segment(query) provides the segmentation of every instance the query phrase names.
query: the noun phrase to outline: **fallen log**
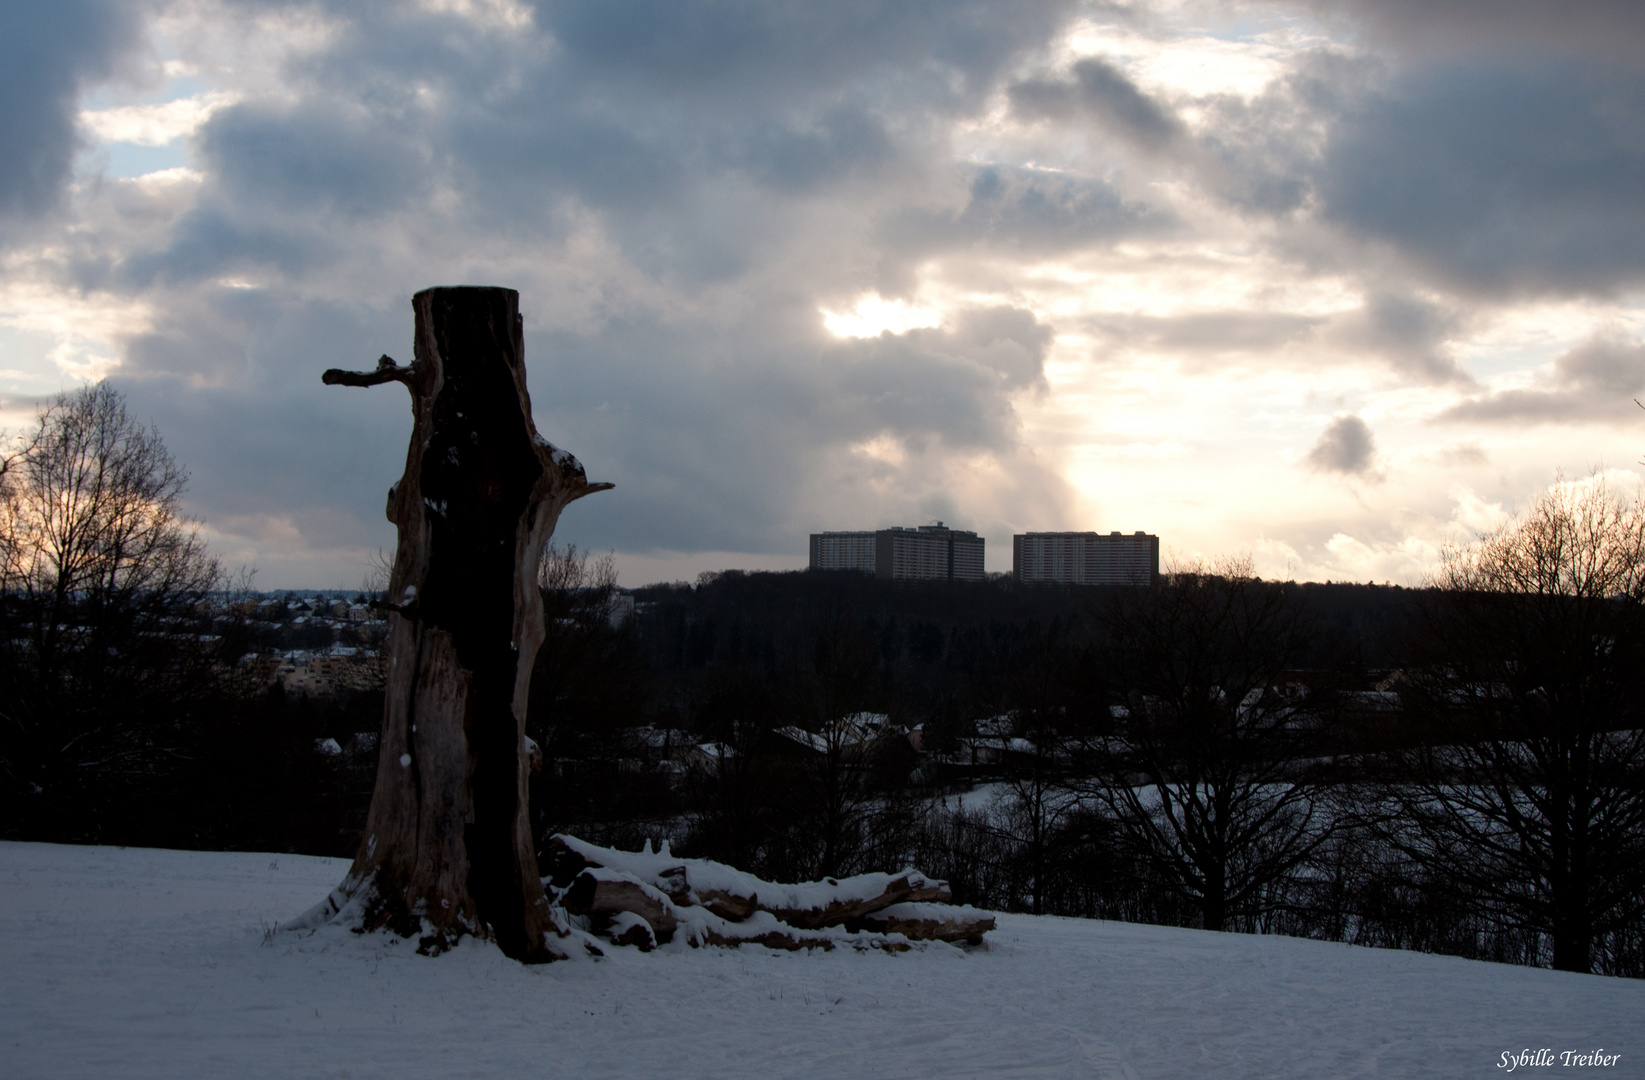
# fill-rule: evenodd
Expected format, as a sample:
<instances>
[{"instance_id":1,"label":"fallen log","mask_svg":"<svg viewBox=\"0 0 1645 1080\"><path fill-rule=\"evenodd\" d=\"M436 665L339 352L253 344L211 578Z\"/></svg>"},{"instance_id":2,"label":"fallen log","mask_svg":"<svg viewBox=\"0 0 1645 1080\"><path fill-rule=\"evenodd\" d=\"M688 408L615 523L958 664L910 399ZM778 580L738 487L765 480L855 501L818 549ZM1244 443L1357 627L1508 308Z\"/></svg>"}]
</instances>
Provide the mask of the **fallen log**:
<instances>
[{"instance_id":1,"label":"fallen log","mask_svg":"<svg viewBox=\"0 0 1645 1080\"><path fill-rule=\"evenodd\" d=\"M703 906L722 918L741 921L758 909L757 891L767 883L724 864L702 859L683 860L669 853L666 842L659 851L652 851L649 839L638 853L600 847L561 833L550 839L547 853L552 865L555 885L569 884L584 867L601 866L628 873L665 893L677 907Z\"/></svg>"},{"instance_id":2,"label":"fallen log","mask_svg":"<svg viewBox=\"0 0 1645 1080\"><path fill-rule=\"evenodd\" d=\"M657 947L658 941L650 924L642 917L631 912L623 911L611 916L611 922L606 931L606 936L613 944L634 946L644 953Z\"/></svg>"},{"instance_id":3,"label":"fallen log","mask_svg":"<svg viewBox=\"0 0 1645 1080\"><path fill-rule=\"evenodd\" d=\"M648 840L641 852L627 852L600 847L563 834L552 837L547 849L556 885L568 884L584 867L602 866L628 873L665 893L676 906L702 905L722 918L740 922L758 911L768 911L792 926L809 929L840 925L884 907L903 902L949 903L953 894L947 883L908 868L899 874L877 873L794 884L770 883L712 860L677 858L666 847L654 852Z\"/></svg>"},{"instance_id":4,"label":"fallen log","mask_svg":"<svg viewBox=\"0 0 1645 1080\"><path fill-rule=\"evenodd\" d=\"M692 892L700 905L720 917L729 920L739 922L748 918L758 910L757 895L743 896L717 889L697 889Z\"/></svg>"},{"instance_id":5,"label":"fallen log","mask_svg":"<svg viewBox=\"0 0 1645 1080\"><path fill-rule=\"evenodd\" d=\"M654 934L657 942L669 941L678 925L675 907L667 895L631 874L606 868L587 868L579 873L561 898L561 902L566 911L577 915L606 916L628 913L643 919Z\"/></svg>"},{"instance_id":6,"label":"fallen log","mask_svg":"<svg viewBox=\"0 0 1645 1080\"><path fill-rule=\"evenodd\" d=\"M931 940L980 944L985 933L996 928L994 915L969 906L903 902L870 913L846 924L847 930L863 930L902 934L911 941Z\"/></svg>"},{"instance_id":7,"label":"fallen log","mask_svg":"<svg viewBox=\"0 0 1645 1080\"><path fill-rule=\"evenodd\" d=\"M913 883L906 902L952 904L953 900L952 890L946 881L938 879L929 879L922 874L918 876L923 879L923 884Z\"/></svg>"},{"instance_id":8,"label":"fallen log","mask_svg":"<svg viewBox=\"0 0 1645 1080\"><path fill-rule=\"evenodd\" d=\"M770 887L758 905L791 925L808 928L843 925L880 909L919 898L933 901L951 899L951 893L946 884L911 869L896 875L876 873L841 879L827 878L822 881Z\"/></svg>"},{"instance_id":9,"label":"fallen log","mask_svg":"<svg viewBox=\"0 0 1645 1080\"><path fill-rule=\"evenodd\" d=\"M910 948L906 941L876 932L849 932L837 926L820 930L805 930L787 925L768 912L757 912L744 922L732 922L713 915L701 907L681 910L679 935L692 946L709 945L732 947L749 944L787 951L818 949L830 951L843 945L861 951L871 949L898 952Z\"/></svg>"},{"instance_id":10,"label":"fallen log","mask_svg":"<svg viewBox=\"0 0 1645 1080\"><path fill-rule=\"evenodd\" d=\"M804 949L820 948L825 951L832 951L835 942L827 938L805 936L788 927L756 933L736 933L728 934L716 929L703 929L699 939L692 939L692 945L701 943L724 947L737 947L743 944L753 944L776 950L797 951Z\"/></svg>"},{"instance_id":11,"label":"fallen log","mask_svg":"<svg viewBox=\"0 0 1645 1080\"><path fill-rule=\"evenodd\" d=\"M575 847L566 841L574 841L579 846L583 842L558 834L551 837L545 847L543 865L548 872L545 881L560 889L568 888L578 874L588 868L603 865L583 855L581 847Z\"/></svg>"}]
</instances>

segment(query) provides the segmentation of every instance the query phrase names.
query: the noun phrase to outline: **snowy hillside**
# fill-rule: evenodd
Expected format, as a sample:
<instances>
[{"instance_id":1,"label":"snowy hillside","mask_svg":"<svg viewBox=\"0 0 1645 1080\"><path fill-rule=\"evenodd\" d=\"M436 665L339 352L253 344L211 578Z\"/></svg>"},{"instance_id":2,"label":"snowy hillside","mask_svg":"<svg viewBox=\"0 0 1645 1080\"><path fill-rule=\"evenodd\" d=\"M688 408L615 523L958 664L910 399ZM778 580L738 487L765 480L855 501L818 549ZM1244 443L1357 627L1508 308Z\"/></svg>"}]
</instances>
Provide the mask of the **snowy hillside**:
<instances>
[{"instance_id":1,"label":"snowy hillside","mask_svg":"<svg viewBox=\"0 0 1645 1080\"><path fill-rule=\"evenodd\" d=\"M535 1077L965 1078L970 1077L1458 1077L1503 1075L1501 1053L1529 1048L1621 1053L1602 1077L1645 1076L1645 983L1311 942L1061 919L1003 916L986 946L969 952L939 943L902 954L843 950L813 954L669 946L650 954L613 949L609 958L524 968L473 942L432 960L393 938L329 931L307 938L265 935L265 927L298 914L340 881L346 862L308 857L0 844L0 1075L10 1078Z\"/></svg>"}]
</instances>

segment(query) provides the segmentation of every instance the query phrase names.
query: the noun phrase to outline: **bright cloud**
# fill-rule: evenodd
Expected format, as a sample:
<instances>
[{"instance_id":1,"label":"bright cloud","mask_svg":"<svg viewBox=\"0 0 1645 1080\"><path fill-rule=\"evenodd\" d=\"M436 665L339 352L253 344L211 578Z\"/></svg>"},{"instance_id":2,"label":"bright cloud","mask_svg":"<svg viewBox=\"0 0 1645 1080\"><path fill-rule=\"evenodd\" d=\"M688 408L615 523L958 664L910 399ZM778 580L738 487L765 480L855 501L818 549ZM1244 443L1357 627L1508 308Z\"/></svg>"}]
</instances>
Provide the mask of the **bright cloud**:
<instances>
[{"instance_id":1,"label":"bright cloud","mask_svg":"<svg viewBox=\"0 0 1645 1080\"><path fill-rule=\"evenodd\" d=\"M132 105L85 111L80 114L81 124L98 139L113 142L124 142L148 146L161 146L191 135L219 109L235 103L240 95L231 91L213 91L157 104Z\"/></svg>"},{"instance_id":2,"label":"bright cloud","mask_svg":"<svg viewBox=\"0 0 1645 1080\"><path fill-rule=\"evenodd\" d=\"M821 309L824 324L831 333L841 338L863 338L876 337L883 333L904 334L913 329L937 327L942 324L941 314L934 309L912 305L903 300L886 300L877 295L869 294L860 298L851 309L840 312Z\"/></svg>"}]
</instances>

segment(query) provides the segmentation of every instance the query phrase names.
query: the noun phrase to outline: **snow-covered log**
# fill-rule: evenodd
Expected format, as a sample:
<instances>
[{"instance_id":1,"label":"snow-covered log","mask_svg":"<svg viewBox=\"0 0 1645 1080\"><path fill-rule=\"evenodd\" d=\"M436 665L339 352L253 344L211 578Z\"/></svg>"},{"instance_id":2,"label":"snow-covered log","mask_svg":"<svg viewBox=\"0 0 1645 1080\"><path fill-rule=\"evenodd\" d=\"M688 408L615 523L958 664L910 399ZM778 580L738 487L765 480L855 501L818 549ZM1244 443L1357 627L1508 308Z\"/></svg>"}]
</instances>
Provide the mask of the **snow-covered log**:
<instances>
[{"instance_id":1,"label":"snow-covered log","mask_svg":"<svg viewBox=\"0 0 1645 1080\"><path fill-rule=\"evenodd\" d=\"M551 838L546 855L555 885L574 885L590 868L601 867L650 886L669 899L684 922L687 908L700 908L729 923L739 923L767 912L781 926L796 930L810 930L858 924L877 911L899 905L946 906L953 897L947 884L910 868L897 874L875 873L794 884L769 883L727 865L703 859L683 859L670 853L666 844L654 851L648 840L639 853L601 847L563 834ZM922 929L920 940L969 940L980 937L978 918L961 925L952 921ZM722 937L736 936L717 928L712 934Z\"/></svg>"},{"instance_id":2,"label":"snow-covered log","mask_svg":"<svg viewBox=\"0 0 1645 1080\"><path fill-rule=\"evenodd\" d=\"M629 912L619 912L611 917L611 922L606 931L606 936L613 944L634 946L644 953L650 951L658 945L657 938L649 923L639 915Z\"/></svg>"},{"instance_id":3,"label":"snow-covered log","mask_svg":"<svg viewBox=\"0 0 1645 1080\"><path fill-rule=\"evenodd\" d=\"M710 888L696 889L694 893L700 905L716 915L734 922L745 920L758 910L757 896L751 895L745 896Z\"/></svg>"},{"instance_id":4,"label":"snow-covered log","mask_svg":"<svg viewBox=\"0 0 1645 1080\"><path fill-rule=\"evenodd\" d=\"M594 845L587 845L573 837L557 834L548 839L541 861L545 884L551 884L560 889L567 888L582 870L601 864L581 854L583 848L598 850Z\"/></svg>"},{"instance_id":5,"label":"snow-covered log","mask_svg":"<svg viewBox=\"0 0 1645 1080\"><path fill-rule=\"evenodd\" d=\"M551 867L551 879L555 885L569 884L584 868L599 866L628 873L662 891L678 906L702 906L724 919L742 920L757 910L760 888L774 888L754 877L727 865L703 859L682 859L671 854L665 842L660 851L653 851L648 840L640 852L626 852L592 844L560 833L550 839L546 854Z\"/></svg>"},{"instance_id":6,"label":"snow-covered log","mask_svg":"<svg viewBox=\"0 0 1645 1080\"><path fill-rule=\"evenodd\" d=\"M935 900L950 894L945 883L928 878L911 868L899 874L876 873L790 885L768 886L758 905L790 925L807 928L843 925L885 907L911 900L917 895Z\"/></svg>"},{"instance_id":7,"label":"snow-covered log","mask_svg":"<svg viewBox=\"0 0 1645 1080\"><path fill-rule=\"evenodd\" d=\"M735 922L717 917L703 918L706 908L693 911L696 916L685 925L687 940L694 945L704 944L727 947L751 944L788 951L819 948L825 951L833 949L836 943L831 936L803 931L784 924L768 913L758 912L745 921Z\"/></svg>"},{"instance_id":8,"label":"snow-covered log","mask_svg":"<svg viewBox=\"0 0 1645 1080\"><path fill-rule=\"evenodd\" d=\"M847 947L860 951L872 949L895 952L908 950L909 944L904 938L870 930L849 931L842 927L803 929L790 926L768 912L758 911L741 923L715 917L703 907L680 909L679 936L694 947L705 945L732 947L748 944L789 951L820 949L826 952L838 947Z\"/></svg>"},{"instance_id":9,"label":"snow-covered log","mask_svg":"<svg viewBox=\"0 0 1645 1080\"><path fill-rule=\"evenodd\" d=\"M980 944L985 933L995 927L994 915L969 906L928 903L904 902L886 907L846 924L848 929L865 929L888 933L900 933L911 941L934 940Z\"/></svg>"},{"instance_id":10,"label":"snow-covered log","mask_svg":"<svg viewBox=\"0 0 1645 1080\"><path fill-rule=\"evenodd\" d=\"M630 913L643 919L650 927L659 943L670 940L678 923L674 905L666 894L632 874L607 868L595 867L581 871L561 898L565 910L573 914L610 916L619 913Z\"/></svg>"}]
</instances>

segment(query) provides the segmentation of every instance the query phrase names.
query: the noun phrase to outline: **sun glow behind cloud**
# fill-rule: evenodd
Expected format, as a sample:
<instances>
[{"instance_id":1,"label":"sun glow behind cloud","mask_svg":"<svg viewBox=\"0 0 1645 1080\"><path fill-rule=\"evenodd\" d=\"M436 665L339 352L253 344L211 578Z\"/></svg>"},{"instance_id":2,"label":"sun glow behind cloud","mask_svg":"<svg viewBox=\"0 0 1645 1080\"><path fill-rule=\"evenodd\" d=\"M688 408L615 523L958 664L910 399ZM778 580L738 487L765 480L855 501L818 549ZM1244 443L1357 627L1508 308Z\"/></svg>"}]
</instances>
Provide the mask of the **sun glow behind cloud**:
<instances>
[{"instance_id":1,"label":"sun glow behind cloud","mask_svg":"<svg viewBox=\"0 0 1645 1080\"><path fill-rule=\"evenodd\" d=\"M143 146L158 147L193 134L216 110L235 103L241 96L233 91L212 91L161 103L122 106L82 111L79 118L87 131L98 139L111 142L125 142Z\"/></svg>"},{"instance_id":2,"label":"sun glow behind cloud","mask_svg":"<svg viewBox=\"0 0 1645 1080\"><path fill-rule=\"evenodd\" d=\"M1298 35L1295 30L1282 25L1270 31L1237 38L1213 36L1191 25L1164 35L1142 29L1086 21L1072 29L1066 40L1066 57L1070 61L1094 55L1122 65L1143 87L1155 91L1197 97L1222 93L1253 97L1287 72L1289 58L1300 48L1324 43L1324 38Z\"/></svg>"},{"instance_id":3,"label":"sun glow behind cloud","mask_svg":"<svg viewBox=\"0 0 1645 1080\"><path fill-rule=\"evenodd\" d=\"M869 293L859 298L853 307L841 312L819 307L825 327L838 338L871 338L886 333L900 335L915 329L932 328L942 325L942 314L934 308L913 305L904 300L885 300L877 294Z\"/></svg>"}]
</instances>

